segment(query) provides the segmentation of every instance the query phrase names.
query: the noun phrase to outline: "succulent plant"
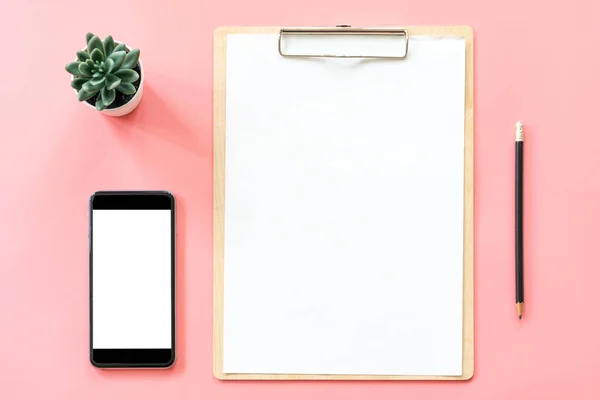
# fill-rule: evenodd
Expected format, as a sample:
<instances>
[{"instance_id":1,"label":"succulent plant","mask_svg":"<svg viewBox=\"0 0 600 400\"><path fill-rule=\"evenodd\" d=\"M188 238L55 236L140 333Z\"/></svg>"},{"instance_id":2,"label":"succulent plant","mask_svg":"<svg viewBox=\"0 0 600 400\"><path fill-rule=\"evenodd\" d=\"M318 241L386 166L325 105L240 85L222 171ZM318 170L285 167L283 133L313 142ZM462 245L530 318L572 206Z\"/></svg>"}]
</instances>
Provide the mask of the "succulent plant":
<instances>
[{"instance_id":1,"label":"succulent plant","mask_svg":"<svg viewBox=\"0 0 600 400\"><path fill-rule=\"evenodd\" d=\"M87 49L77 52L77 60L66 65L66 70L75 78L71 81L71 85L77 92L78 101L84 101L93 102L97 110L102 110L114 103L117 97L123 98L127 101L135 94L137 89L134 83L139 80L140 76L134 69L138 69L139 49L128 50L124 43L116 44L111 36L107 36L103 41L97 36L89 33L86 35Z\"/></svg>"}]
</instances>

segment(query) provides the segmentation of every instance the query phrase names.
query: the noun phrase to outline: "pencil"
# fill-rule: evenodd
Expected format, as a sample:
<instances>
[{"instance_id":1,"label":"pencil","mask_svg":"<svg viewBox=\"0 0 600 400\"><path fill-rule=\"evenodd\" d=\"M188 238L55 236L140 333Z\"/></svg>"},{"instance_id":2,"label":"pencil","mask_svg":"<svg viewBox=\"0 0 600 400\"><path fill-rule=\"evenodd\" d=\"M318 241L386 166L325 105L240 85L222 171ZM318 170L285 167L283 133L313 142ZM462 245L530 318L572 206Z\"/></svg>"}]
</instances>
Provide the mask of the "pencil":
<instances>
[{"instance_id":1,"label":"pencil","mask_svg":"<svg viewBox=\"0 0 600 400\"><path fill-rule=\"evenodd\" d=\"M523 124L517 121L516 128L515 161L515 269L516 291L516 306L519 319L523 316L524 295L523 274L523 149Z\"/></svg>"}]
</instances>

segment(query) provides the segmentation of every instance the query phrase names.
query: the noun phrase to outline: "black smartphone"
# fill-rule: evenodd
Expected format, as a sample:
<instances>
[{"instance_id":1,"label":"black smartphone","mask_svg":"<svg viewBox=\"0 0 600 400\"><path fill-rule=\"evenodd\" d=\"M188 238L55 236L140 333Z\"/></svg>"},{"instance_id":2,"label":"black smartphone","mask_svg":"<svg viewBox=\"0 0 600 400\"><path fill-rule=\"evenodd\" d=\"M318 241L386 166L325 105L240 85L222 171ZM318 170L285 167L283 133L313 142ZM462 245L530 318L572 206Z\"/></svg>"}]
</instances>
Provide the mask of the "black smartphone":
<instances>
[{"instance_id":1,"label":"black smartphone","mask_svg":"<svg viewBox=\"0 0 600 400\"><path fill-rule=\"evenodd\" d=\"M89 199L90 340L90 360L93 365L100 368L168 368L175 362L175 199L171 193L160 191L145 191L141 192L96 192Z\"/></svg>"}]
</instances>

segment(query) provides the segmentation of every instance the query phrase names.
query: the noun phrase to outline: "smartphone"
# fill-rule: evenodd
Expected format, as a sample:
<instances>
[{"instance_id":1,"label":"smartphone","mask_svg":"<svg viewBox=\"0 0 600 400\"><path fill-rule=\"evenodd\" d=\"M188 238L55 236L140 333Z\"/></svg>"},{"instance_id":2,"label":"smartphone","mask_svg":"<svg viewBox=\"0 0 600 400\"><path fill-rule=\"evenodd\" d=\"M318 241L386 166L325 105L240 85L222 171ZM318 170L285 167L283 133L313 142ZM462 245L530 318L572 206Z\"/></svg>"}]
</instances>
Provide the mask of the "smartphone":
<instances>
[{"instance_id":1,"label":"smartphone","mask_svg":"<svg viewBox=\"0 0 600 400\"><path fill-rule=\"evenodd\" d=\"M98 368L166 368L172 366L175 360L175 200L172 194L162 191L146 191L142 192L96 192L89 199L90 336L90 362Z\"/></svg>"}]
</instances>

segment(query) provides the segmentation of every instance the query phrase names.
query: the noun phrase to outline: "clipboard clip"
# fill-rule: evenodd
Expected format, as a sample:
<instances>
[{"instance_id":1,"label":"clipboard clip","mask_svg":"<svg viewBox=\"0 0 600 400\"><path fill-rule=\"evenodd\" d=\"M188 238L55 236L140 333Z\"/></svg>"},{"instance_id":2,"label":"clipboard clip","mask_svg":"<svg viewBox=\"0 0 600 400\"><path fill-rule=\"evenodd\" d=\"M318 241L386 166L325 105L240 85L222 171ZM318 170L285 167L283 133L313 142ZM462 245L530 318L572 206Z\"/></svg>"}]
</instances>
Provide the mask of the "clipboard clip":
<instances>
[{"instance_id":1,"label":"clipboard clip","mask_svg":"<svg viewBox=\"0 0 600 400\"><path fill-rule=\"evenodd\" d=\"M409 37L408 33L405 29L391 28L355 28L349 25L338 25L334 27L316 28L282 28L279 33L278 46L279 54L284 57L309 58L354 58L389 59L405 59L408 53L408 47ZM400 36L404 38L404 51L402 55L348 55L326 54L292 54L284 52L282 44L284 37L291 35L367 35L390 36Z\"/></svg>"}]
</instances>

